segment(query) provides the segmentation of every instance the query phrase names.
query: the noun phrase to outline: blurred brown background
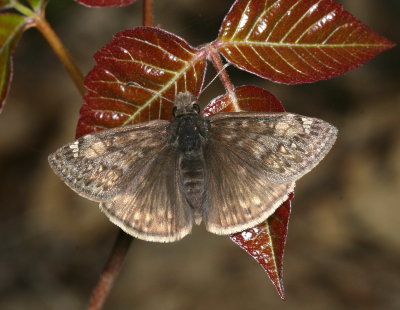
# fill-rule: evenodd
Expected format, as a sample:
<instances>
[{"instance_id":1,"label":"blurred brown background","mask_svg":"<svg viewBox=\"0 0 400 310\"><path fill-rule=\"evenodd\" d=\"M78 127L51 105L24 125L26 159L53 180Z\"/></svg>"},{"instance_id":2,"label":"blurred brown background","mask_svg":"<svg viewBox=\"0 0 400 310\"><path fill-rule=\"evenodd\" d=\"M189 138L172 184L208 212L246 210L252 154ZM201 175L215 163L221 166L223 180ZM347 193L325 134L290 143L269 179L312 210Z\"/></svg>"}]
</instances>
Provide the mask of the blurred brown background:
<instances>
[{"instance_id":1,"label":"blurred brown background","mask_svg":"<svg viewBox=\"0 0 400 310\"><path fill-rule=\"evenodd\" d=\"M212 235L200 227L182 241L168 245L134 241L121 274L106 305L106 309L227 309L231 310L282 309L400 309L400 56L398 47L378 56L363 67L331 80L296 86L277 85L232 68L228 68L235 85L254 84L264 87L278 96L288 111L321 118L339 127L339 139L325 160L297 184L285 256L284 277L287 301L282 302L263 270L246 254L226 238ZM79 110L82 100L52 51L36 30L29 30L23 37L16 51L14 79L9 99L0 120L0 309L9 310L25 309L56 310L83 309L111 248L117 231L99 211L96 204L79 197L58 180L47 165L47 156L59 146L73 140ZM128 8L108 9L89 9L70 1L52 1L49 6L48 18L83 71L87 73L93 65L92 54L109 41L113 33L141 24L140 2ZM170 1L155 1L155 22L164 28L185 38L194 46L213 40L223 17L233 1L174 0ZM347 0L342 2L347 10L380 34L395 42L400 42L400 2L396 0ZM223 91L217 80L203 96L203 104Z\"/></svg>"}]
</instances>

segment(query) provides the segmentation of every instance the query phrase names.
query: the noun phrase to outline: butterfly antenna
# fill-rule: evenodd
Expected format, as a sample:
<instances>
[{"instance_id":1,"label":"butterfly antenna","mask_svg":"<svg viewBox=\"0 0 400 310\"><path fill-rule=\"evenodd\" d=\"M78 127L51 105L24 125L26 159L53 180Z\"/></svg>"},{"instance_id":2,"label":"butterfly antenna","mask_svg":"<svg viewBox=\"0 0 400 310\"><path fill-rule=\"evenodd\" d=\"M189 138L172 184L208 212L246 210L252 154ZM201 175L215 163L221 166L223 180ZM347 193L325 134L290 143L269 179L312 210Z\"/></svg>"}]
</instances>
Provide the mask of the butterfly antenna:
<instances>
[{"instance_id":1,"label":"butterfly antenna","mask_svg":"<svg viewBox=\"0 0 400 310\"><path fill-rule=\"evenodd\" d=\"M211 84L222 72L223 71L229 66L231 65L230 63L226 63L218 72L215 76L201 91L199 95L200 97L200 94L204 92Z\"/></svg>"},{"instance_id":2,"label":"butterfly antenna","mask_svg":"<svg viewBox=\"0 0 400 310\"><path fill-rule=\"evenodd\" d=\"M128 81L126 84L126 86L132 86L144 89L144 90L149 91L163 99L169 102L173 103L175 102L163 96L158 92L152 89L147 88L143 86L136 82Z\"/></svg>"},{"instance_id":3,"label":"butterfly antenna","mask_svg":"<svg viewBox=\"0 0 400 310\"><path fill-rule=\"evenodd\" d=\"M144 89L144 90L149 91L163 99L172 103L174 103L175 102L163 96L158 92L152 89L148 88L145 87L136 82L130 81L129 80L126 84L126 86L132 86ZM215 76L201 91L199 95L205 91L214 81L221 73L223 71L230 65L230 63L226 63L218 72Z\"/></svg>"}]
</instances>

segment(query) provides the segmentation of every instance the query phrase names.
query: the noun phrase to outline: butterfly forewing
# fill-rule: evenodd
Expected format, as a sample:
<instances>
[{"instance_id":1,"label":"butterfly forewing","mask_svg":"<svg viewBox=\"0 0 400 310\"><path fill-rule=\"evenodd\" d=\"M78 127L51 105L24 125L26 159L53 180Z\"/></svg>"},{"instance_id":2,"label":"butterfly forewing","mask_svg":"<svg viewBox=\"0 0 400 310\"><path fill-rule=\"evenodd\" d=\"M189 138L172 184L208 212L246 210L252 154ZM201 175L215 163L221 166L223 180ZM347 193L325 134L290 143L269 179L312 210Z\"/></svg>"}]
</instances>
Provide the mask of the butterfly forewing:
<instances>
[{"instance_id":1,"label":"butterfly forewing","mask_svg":"<svg viewBox=\"0 0 400 310\"><path fill-rule=\"evenodd\" d=\"M179 159L180 155L176 152L175 147L171 145L164 148L136 174L130 179L128 187L122 192L109 201L100 203L101 210L116 224L128 233L138 238L149 241L166 242L171 242L181 239L191 231L192 224L193 220L192 215L192 211L187 202L182 187L182 183L180 179L179 164Z\"/></svg>"},{"instance_id":2,"label":"butterfly forewing","mask_svg":"<svg viewBox=\"0 0 400 310\"><path fill-rule=\"evenodd\" d=\"M220 113L209 116L210 122L209 139L216 141L225 147L227 151L234 153L242 162L247 162L255 168L263 171L266 178L277 183L293 182L311 170L326 154L332 146L336 139L337 129L328 123L318 119L287 113L244 113Z\"/></svg>"},{"instance_id":3,"label":"butterfly forewing","mask_svg":"<svg viewBox=\"0 0 400 310\"><path fill-rule=\"evenodd\" d=\"M162 120L132 125L91 133L59 149L48 157L51 166L64 182L79 194L90 199L100 201L109 199L123 190L129 183L131 178L167 144L166 128L170 122Z\"/></svg>"}]
</instances>

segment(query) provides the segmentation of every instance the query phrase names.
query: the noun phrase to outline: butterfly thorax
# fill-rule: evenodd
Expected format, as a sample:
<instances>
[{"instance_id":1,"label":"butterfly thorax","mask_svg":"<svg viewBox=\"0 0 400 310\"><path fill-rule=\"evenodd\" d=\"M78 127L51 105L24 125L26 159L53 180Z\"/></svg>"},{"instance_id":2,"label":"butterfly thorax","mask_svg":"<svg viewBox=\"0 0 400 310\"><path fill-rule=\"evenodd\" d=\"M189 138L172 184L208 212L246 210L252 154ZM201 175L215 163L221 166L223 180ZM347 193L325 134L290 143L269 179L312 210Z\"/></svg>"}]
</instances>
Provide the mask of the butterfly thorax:
<instances>
[{"instance_id":1,"label":"butterfly thorax","mask_svg":"<svg viewBox=\"0 0 400 310\"><path fill-rule=\"evenodd\" d=\"M194 114L190 114L188 115L184 115L180 117L175 119L176 125L175 137L173 139L175 140L177 151L184 155L186 158L196 157L202 153L202 145L207 135L207 124L205 120Z\"/></svg>"}]
</instances>

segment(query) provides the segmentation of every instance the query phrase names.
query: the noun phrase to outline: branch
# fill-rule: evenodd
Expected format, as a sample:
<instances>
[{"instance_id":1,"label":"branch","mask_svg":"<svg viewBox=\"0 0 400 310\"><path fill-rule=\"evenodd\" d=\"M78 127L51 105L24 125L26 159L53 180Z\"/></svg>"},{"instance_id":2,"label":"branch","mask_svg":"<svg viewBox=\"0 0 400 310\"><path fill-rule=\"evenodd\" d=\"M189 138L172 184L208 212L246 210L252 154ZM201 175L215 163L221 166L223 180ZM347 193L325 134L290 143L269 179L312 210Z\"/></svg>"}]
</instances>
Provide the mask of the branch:
<instances>
[{"instance_id":1,"label":"branch","mask_svg":"<svg viewBox=\"0 0 400 310\"><path fill-rule=\"evenodd\" d=\"M213 44L210 44L208 48L210 59L214 67L218 73L218 75L231 101L234 105L237 105L237 98L235 92L235 88L230 79L228 74L223 65L221 58L217 49Z\"/></svg>"},{"instance_id":2,"label":"branch","mask_svg":"<svg viewBox=\"0 0 400 310\"><path fill-rule=\"evenodd\" d=\"M153 24L153 0L144 0L143 5L143 26L152 26Z\"/></svg>"},{"instance_id":3,"label":"branch","mask_svg":"<svg viewBox=\"0 0 400 310\"><path fill-rule=\"evenodd\" d=\"M125 258L133 238L120 229L119 230L118 234L109 258L100 276L100 278L91 296L87 310L98 310L102 309L111 289L116 278L120 271Z\"/></svg>"}]
</instances>

